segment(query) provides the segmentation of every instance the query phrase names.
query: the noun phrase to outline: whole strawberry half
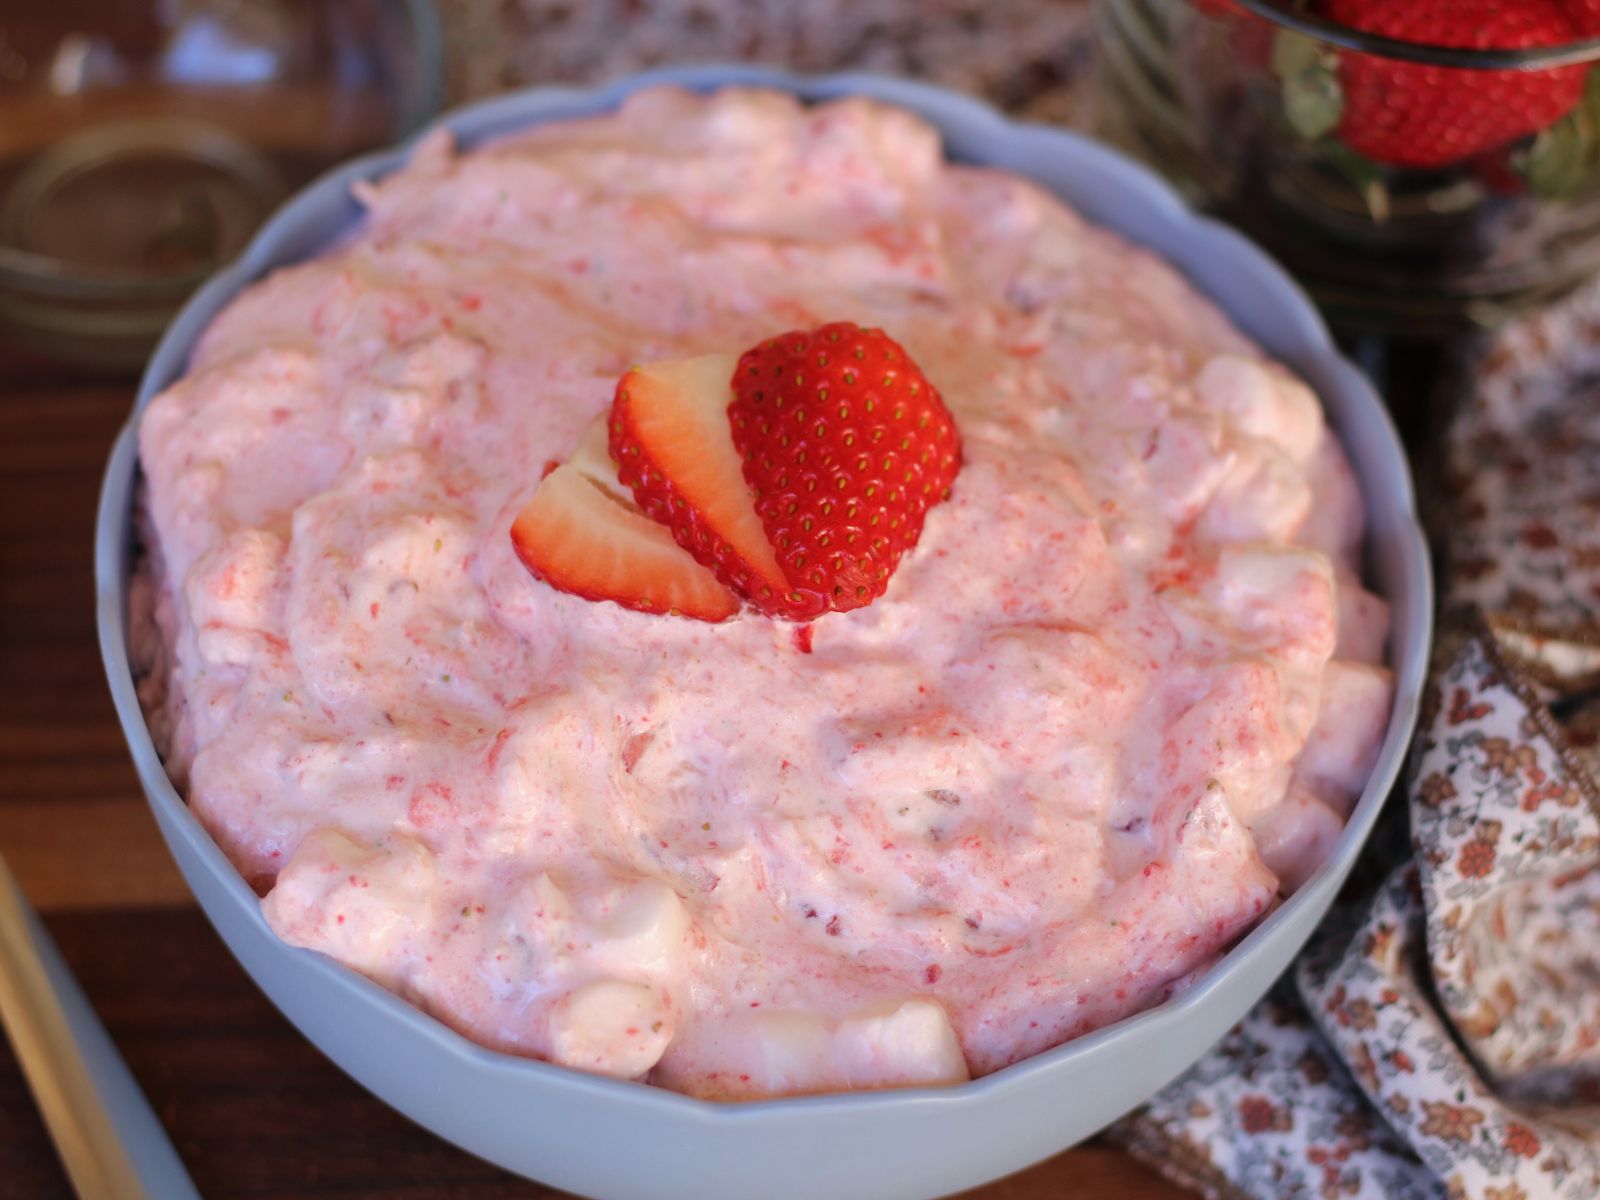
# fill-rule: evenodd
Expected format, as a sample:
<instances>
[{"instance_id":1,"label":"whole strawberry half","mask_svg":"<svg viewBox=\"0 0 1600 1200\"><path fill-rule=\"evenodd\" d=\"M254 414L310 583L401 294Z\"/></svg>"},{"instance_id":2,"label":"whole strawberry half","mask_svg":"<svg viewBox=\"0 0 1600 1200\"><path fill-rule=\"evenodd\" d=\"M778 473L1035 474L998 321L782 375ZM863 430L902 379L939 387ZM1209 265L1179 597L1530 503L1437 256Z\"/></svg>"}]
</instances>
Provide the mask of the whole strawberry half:
<instances>
[{"instance_id":1,"label":"whole strawberry half","mask_svg":"<svg viewBox=\"0 0 1600 1200\"><path fill-rule=\"evenodd\" d=\"M1337 134L1350 149L1377 161L1401 167L1435 168L1457 162L1548 127L1572 110L1582 96L1586 66L1536 70L1475 70L1416 64L1345 51L1338 69L1344 104ZM1511 50L1565 44L1584 36L1560 0L1326 0L1327 16L1356 29L1409 42L1454 48Z\"/></svg>"},{"instance_id":2,"label":"whole strawberry half","mask_svg":"<svg viewBox=\"0 0 1600 1200\"><path fill-rule=\"evenodd\" d=\"M918 542L928 509L947 497L960 464L960 437L939 393L897 343L881 330L837 323L772 338L741 355L733 380L733 401L728 410L734 440L760 521L789 587L774 608L797 619L863 606L882 594L901 557Z\"/></svg>"}]
</instances>

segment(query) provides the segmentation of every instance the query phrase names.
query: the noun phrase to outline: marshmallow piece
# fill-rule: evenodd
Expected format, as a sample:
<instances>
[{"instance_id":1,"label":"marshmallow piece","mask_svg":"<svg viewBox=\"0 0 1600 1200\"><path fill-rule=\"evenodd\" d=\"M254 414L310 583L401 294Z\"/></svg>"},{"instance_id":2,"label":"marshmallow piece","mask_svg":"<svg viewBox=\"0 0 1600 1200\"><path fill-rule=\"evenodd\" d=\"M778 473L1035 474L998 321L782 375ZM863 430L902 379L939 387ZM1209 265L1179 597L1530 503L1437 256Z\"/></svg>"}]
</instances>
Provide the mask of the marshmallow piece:
<instances>
[{"instance_id":1,"label":"marshmallow piece","mask_svg":"<svg viewBox=\"0 0 1600 1200\"><path fill-rule=\"evenodd\" d=\"M883 1000L865 1007L835 1023L813 1013L794 1011L766 1011L737 1020L732 1026L724 1049L742 1077L750 1094L789 1095L847 1088L873 1088L933 1085L964 1081L971 1076L953 1029L941 1005L929 999Z\"/></svg>"},{"instance_id":2,"label":"marshmallow piece","mask_svg":"<svg viewBox=\"0 0 1600 1200\"><path fill-rule=\"evenodd\" d=\"M1389 605L1383 598L1371 593L1352 579L1340 579L1337 587L1338 633L1334 656L1339 659L1371 664L1383 663L1390 624Z\"/></svg>"},{"instance_id":3,"label":"marshmallow piece","mask_svg":"<svg viewBox=\"0 0 1600 1200\"><path fill-rule=\"evenodd\" d=\"M552 1060L572 1068L623 1078L639 1078L659 1061L673 1037L674 1027L667 1001L656 990L641 984L605 979L583 984L555 1003L550 1014L550 1043Z\"/></svg>"},{"instance_id":4,"label":"marshmallow piece","mask_svg":"<svg viewBox=\"0 0 1600 1200\"><path fill-rule=\"evenodd\" d=\"M1252 827L1259 853L1266 866L1278 876L1280 889L1285 895L1296 891L1326 860L1344 827L1343 817L1303 788L1291 788L1281 803L1264 814Z\"/></svg>"},{"instance_id":5,"label":"marshmallow piece","mask_svg":"<svg viewBox=\"0 0 1600 1200\"><path fill-rule=\"evenodd\" d=\"M1321 408L1310 388L1272 365L1236 355L1224 354L1211 358L1196 378L1195 391L1202 405L1229 418L1239 432L1274 444L1297 466L1308 463L1322 439L1324 430Z\"/></svg>"},{"instance_id":6,"label":"marshmallow piece","mask_svg":"<svg viewBox=\"0 0 1600 1200\"><path fill-rule=\"evenodd\" d=\"M1242 657L1217 665L1205 678L1205 691L1168 727L1159 761L1172 790L1153 816L1158 833L1213 843L1210 822L1196 820L1209 814L1218 796L1241 822L1252 822L1265 804L1275 801L1289 781L1290 766L1312 721L1314 700L1308 696L1302 706L1294 693L1286 692L1280 673L1260 658ZM1204 794L1197 802L1181 785L1191 780L1205 780ZM1253 723L1241 725L1240 714L1253 714Z\"/></svg>"},{"instance_id":7,"label":"marshmallow piece","mask_svg":"<svg viewBox=\"0 0 1600 1200\"><path fill-rule=\"evenodd\" d=\"M574 966L572 948L579 944L575 925L578 918L571 901L547 872L520 879L509 887L502 902L488 912L482 923L483 949L479 956L478 979L500 1000L518 1007L542 992L544 979L567 980Z\"/></svg>"},{"instance_id":8,"label":"marshmallow piece","mask_svg":"<svg viewBox=\"0 0 1600 1200\"><path fill-rule=\"evenodd\" d=\"M1266 441L1242 436L1237 443L1237 457L1196 523L1196 533L1202 540L1223 543L1239 541L1287 542L1302 525L1312 509L1312 490L1304 474L1280 448Z\"/></svg>"},{"instance_id":9,"label":"marshmallow piece","mask_svg":"<svg viewBox=\"0 0 1600 1200\"><path fill-rule=\"evenodd\" d=\"M1342 575L1355 576L1359 573L1364 524L1363 517L1364 507L1360 488L1337 439L1325 438L1304 474L1315 500L1296 532L1296 540L1301 544L1327 553Z\"/></svg>"},{"instance_id":10,"label":"marshmallow piece","mask_svg":"<svg viewBox=\"0 0 1600 1200\"><path fill-rule=\"evenodd\" d=\"M1393 674L1382 666L1333 660L1328 663L1322 678L1320 706L1315 724L1296 765L1295 780L1346 815L1367 781L1387 728L1393 693Z\"/></svg>"},{"instance_id":11,"label":"marshmallow piece","mask_svg":"<svg viewBox=\"0 0 1600 1200\"><path fill-rule=\"evenodd\" d=\"M833 1038L834 1055L840 1075L851 1088L873 1088L950 1084L968 1080L971 1076L953 1028L942 1006L930 999L913 999L898 1003L889 1002L862 1009L841 1022Z\"/></svg>"},{"instance_id":12,"label":"marshmallow piece","mask_svg":"<svg viewBox=\"0 0 1600 1200\"><path fill-rule=\"evenodd\" d=\"M681 899L671 887L657 880L642 880L628 890L597 932L596 953L607 965L619 970L651 973L669 970L674 966L689 928L689 917Z\"/></svg>"},{"instance_id":13,"label":"marshmallow piece","mask_svg":"<svg viewBox=\"0 0 1600 1200\"><path fill-rule=\"evenodd\" d=\"M792 1011L769 1011L753 1018L743 1028L741 1064L761 1091L776 1095L812 1092L836 1086L827 1026L823 1018L814 1014Z\"/></svg>"},{"instance_id":14,"label":"marshmallow piece","mask_svg":"<svg viewBox=\"0 0 1600 1200\"><path fill-rule=\"evenodd\" d=\"M1178 524L1192 520L1217 489L1229 466L1229 456L1222 451L1225 432L1224 421L1218 414L1195 408L1178 408L1149 434L1143 465L1145 478L1152 497L1158 499L1168 519ZM1092 503L1085 503L1082 511L1092 511Z\"/></svg>"},{"instance_id":15,"label":"marshmallow piece","mask_svg":"<svg viewBox=\"0 0 1600 1200\"><path fill-rule=\"evenodd\" d=\"M284 615L283 567L287 546L282 538L266 530L242 529L227 536L202 554L185 579L184 595L196 632L196 646L203 660L214 665L249 663L283 635Z\"/></svg>"},{"instance_id":16,"label":"marshmallow piece","mask_svg":"<svg viewBox=\"0 0 1600 1200\"><path fill-rule=\"evenodd\" d=\"M432 929L440 887L434 856L421 842L394 831L370 847L338 829L323 827L304 837L261 905L268 923L283 941L319 951L392 988L403 975L405 940Z\"/></svg>"},{"instance_id":17,"label":"marshmallow piece","mask_svg":"<svg viewBox=\"0 0 1600 1200\"><path fill-rule=\"evenodd\" d=\"M1300 547L1258 543L1227 546L1219 555L1215 576L1207 586L1208 598L1244 632L1267 638L1279 651L1295 650L1321 661L1332 653L1336 638L1336 593L1331 565L1323 554Z\"/></svg>"}]
</instances>

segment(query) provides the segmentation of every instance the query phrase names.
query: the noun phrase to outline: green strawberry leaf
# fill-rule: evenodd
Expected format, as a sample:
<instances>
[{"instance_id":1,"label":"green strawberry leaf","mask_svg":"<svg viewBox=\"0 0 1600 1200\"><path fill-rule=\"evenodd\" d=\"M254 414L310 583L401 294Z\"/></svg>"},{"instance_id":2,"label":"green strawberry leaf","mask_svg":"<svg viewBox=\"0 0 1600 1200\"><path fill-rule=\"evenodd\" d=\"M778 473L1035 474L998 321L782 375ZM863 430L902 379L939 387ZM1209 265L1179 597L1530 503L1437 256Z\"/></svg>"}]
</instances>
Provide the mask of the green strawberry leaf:
<instances>
[{"instance_id":1,"label":"green strawberry leaf","mask_svg":"<svg viewBox=\"0 0 1600 1200\"><path fill-rule=\"evenodd\" d=\"M1271 69L1281 82L1283 117L1296 135L1313 144L1317 158L1334 168L1360 196L1375 224L1384 224L1391 214L1390 197L1383 168L1332 137L1343 115L1344 98L1338 75L1338 53L1334 48L1305 35L1282 28L1275 35L1271 56Z\"/></svg>"},{"instance_id":2,"label":"green strawberry leaf","mask_svg":"<svg viewBox=\"0 0 1600 1200\"><path fill-rule=\"evenodd\" d=\"M1314 70L1295 75L1284 81L1283 89L1285 114L1292 128L1301 136L1309 140L1314 140L1332 131L1338 126L1343 111L1343 97L1336 79L1330 71Z\"/></svg>"},{"instance_id":3,"label":"green strawberry leaf","mask_svg":"<svg viewBox=\"0 0 1600 1200\"><path fill-rule=\"evenodd\" d=\"M1272 71L1281 79L1284 114L1291 128L1305 140L1314 141L1337 127L1343 110L1343 96L1335 71L1337 59L1331 50L1307 36L1287 30L1279 30L1275 37L1271 55Z\"/></svg>"},{"instance_id":4,"label":"green strawberry leaf","mask_svg":"<svg viewBox=\"0 0 1600 1200\"><path fill-rule=\"evenodd\" d=\"M1540 132L1531 144L1513 156L1512 165L1526 180L1531 191L1544 199L1570 199L1591 191L1600 179L1600 71L1591 70L1587 76L1584 96L1578 105L1557 123Z\"/></svg>"}]
</instances>

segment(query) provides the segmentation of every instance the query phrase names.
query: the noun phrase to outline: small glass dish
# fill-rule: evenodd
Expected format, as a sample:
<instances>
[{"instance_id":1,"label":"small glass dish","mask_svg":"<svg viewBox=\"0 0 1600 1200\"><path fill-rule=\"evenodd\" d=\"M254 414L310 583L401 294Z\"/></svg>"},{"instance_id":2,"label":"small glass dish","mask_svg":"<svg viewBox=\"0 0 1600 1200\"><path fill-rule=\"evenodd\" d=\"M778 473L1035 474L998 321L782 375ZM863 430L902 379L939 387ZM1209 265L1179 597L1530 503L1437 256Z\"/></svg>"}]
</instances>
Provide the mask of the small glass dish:
<instances>
[{"instance_id":1,"label":"small glass dish","mask_svg":"<svg viewBox=\"0 0 1600 1200\"><path fill-rule=\"evenodd\" d=\"M1495 324L1564 294L1600 269L1600 72L1600 38L1514 50L1456 49L1373 36L1313 15L1286 0L1098 0L1102 131L1168 173L1193 202L1243 228L1300 279L1337 329L1433 339Z\"/></svg>"},{"instance_id":2,"label":"small glass dish","mask_svg":"<svg viewBox=\"0 0 1600 1200\"><path fill-rule=\"evenodd\" d=\"M356 152L393 142L431 118L441 106L443 66L437 16L427 0L128 0L114 4L33 5L0 23L0 328L21 346L84 366L126 371L141 365L166 324L195 286L239 251L264 217L303 183Z\"/></svg>"}]
</instances>

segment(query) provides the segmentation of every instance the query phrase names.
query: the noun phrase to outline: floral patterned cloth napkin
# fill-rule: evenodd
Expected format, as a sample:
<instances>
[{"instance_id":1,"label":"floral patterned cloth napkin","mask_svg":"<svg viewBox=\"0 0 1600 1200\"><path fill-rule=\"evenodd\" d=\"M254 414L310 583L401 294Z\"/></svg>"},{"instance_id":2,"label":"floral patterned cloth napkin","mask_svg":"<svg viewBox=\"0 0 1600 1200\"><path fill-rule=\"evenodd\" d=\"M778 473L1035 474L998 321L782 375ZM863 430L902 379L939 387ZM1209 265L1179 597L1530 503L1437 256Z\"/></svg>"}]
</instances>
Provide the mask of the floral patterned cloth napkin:
<instances>
[{"instance_id":1,"label":"floral patterned cloth napkin","mask_svg":"<svg viewBox=\"0 0 1600 1200\"><path fill-rule=\"evenodd\" d=\"M1460 377L1474 380L1448 432L1435 523L1441 531L1445 623L1405 782L1362 862L1379 876L1324 925L1285 981L1190 1072L1113 1131L1112 1136L1168 1175L1212 1197L1384 1197L1477 1200L1589 1200L1600 1195L1600 722L1600 293L1599 283L1558 307L1500 333L1474 351Z\"/></svg>"}]
</instances>

